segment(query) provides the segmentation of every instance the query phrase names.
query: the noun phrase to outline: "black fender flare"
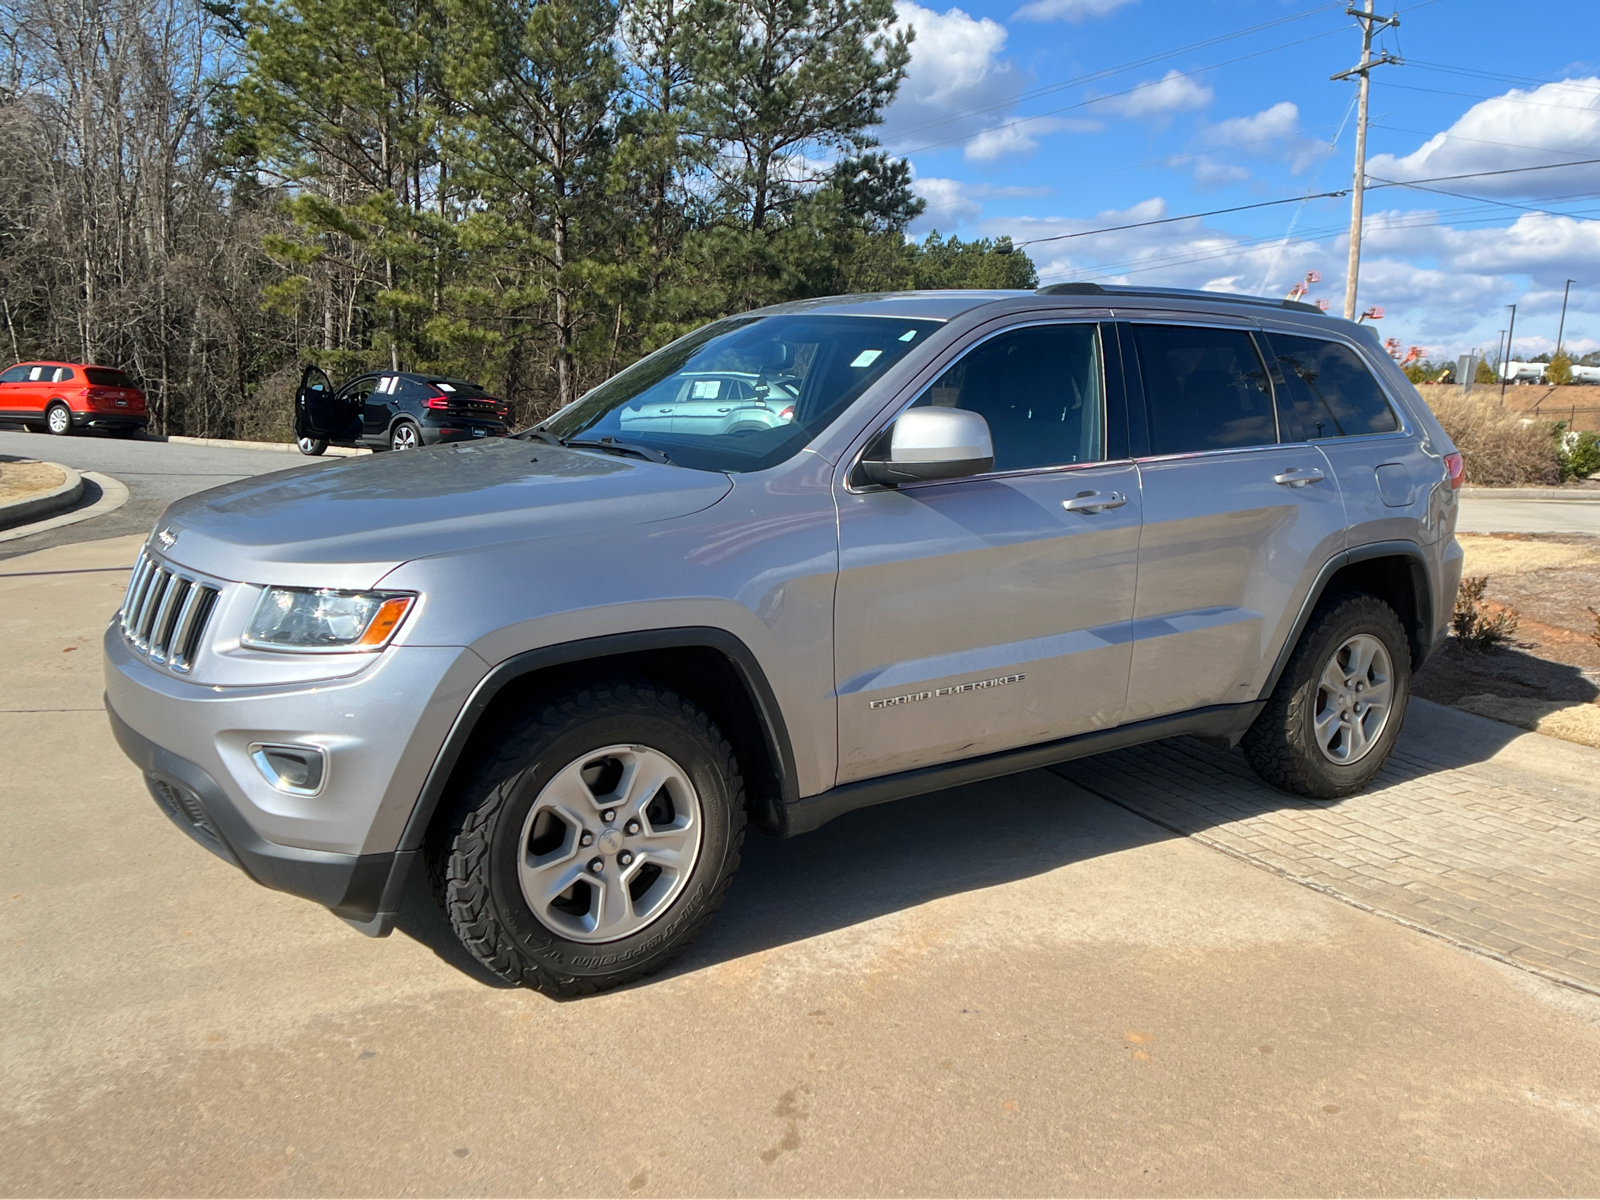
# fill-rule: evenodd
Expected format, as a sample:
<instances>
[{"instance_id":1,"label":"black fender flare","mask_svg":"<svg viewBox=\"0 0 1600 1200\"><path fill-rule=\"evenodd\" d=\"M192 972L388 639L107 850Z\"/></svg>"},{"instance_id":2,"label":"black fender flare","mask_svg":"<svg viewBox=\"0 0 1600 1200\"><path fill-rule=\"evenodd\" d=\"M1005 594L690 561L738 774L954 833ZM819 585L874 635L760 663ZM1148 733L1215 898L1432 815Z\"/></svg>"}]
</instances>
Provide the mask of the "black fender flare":
<instances>
[{"instance_id":1,"label":"black fender flare","mask_svg":"<svg viewBox=\"0 0 1600 1200\"><path fill-rule=\"evenodd\" d=\"M724 655L734 667L751 698L779 782L778 811L783 812L797 799L798 789L793 752L784 719L764 670L744 642L723 628L690 626L606 635L538 648L520 653L497 663L481 680L457 716L435 759L397 848L404 853L420 849L446 787L480 718L500 691L515 679L547 668L641 652L671 649L711 649Z\"/></svg>"},{"instance_id":2,"label":"black fender flare","mask_svg":"<svg viewBox=\"0 0 1600 1200\"><path fill-rule=\"evenodd\" d=\"M1264 700L1273 692L1316 607L1334 575L1343 568L1360 562L1383 558L1403 558L1409 565L1418 623L1417 638L1424 659L1434 645L1432 584L1428 574L1426 556L1418 543L1402 540L1368 543L1339 552L1322 567L1308 592L1289 635L1281 646L1273 667L1257 699Z\"/></svg>"}]
</instances>

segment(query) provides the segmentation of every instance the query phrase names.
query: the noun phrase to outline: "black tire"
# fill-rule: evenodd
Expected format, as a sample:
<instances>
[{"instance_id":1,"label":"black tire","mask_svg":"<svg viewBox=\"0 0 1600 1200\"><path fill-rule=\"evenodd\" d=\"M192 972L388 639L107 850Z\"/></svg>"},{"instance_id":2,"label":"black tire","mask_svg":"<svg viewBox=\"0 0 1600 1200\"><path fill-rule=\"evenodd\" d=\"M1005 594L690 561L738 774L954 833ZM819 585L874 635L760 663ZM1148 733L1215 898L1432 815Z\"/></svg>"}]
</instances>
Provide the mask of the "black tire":
<instances>
[{"instance_id":1,"label":"black tire","mask_svg":"<svg viewBox=\"0 0 1600 1200\"><path fill-rule=\"evenodd\" d=\"M690 944L717 909L738 866L746 821L743 782L732 749L708 716L674 692L651 684L620 681L583 687L545 703L508 726L484 749L449 811L436 824L426 852L430 878L443 914L466 949L498 977L556 996L581 996L624 984L660 970ZM617 941L576 941L541 920L526 901L517 873L525 821L539 794L556 775L590 751L620 744L642 746L673 758L700 796L700 849L682 890L650 923Z\"/></svg>"},{"instance_id":2,"label":"black tire","mask_svg":"<svg viewBox=\"0 0 1600 1200\"><path fill-rule=\"evenodd\" d=\"M46 410L45 428L50 433L57 436L67 436L73 433L72 416L70 408L63 402L57 401L50 404Z\"/></svg>"},{"instance_id":3,"label":"black tire","mask_svg":"<svg viewBox=\"0 0 1600 1200\"><path fill-rule=\"evenodd\" d=\"M1242 748L1253 771L1268 784L1294 794L1319 799L1333 799L1354 793L1366 786L1383 767L1401 731L1409 697L1411 674L1409 641L1401 621L1391 606L1368 594L1347 594L1324 599L1314 612L1266 706L1242 740ZM1363 633L1378 639L1389 653L1391 676L1391 702L1387 720L1364 754L1350 763L1333 762L1319 747L1315 729L1320 679L1329 661L1352 638Z\"/></svg>"},{"instance_id":4,"label":"black tire","mask_svg":"<svg viewBox=\"0 0 1600 1200\"><path fill-rule=\"evenodd\" d=\"M305 436L297 438L297 447L304 456L321 456L326 450L329 444L327 440Z\"/></svg>"}]
</instances>

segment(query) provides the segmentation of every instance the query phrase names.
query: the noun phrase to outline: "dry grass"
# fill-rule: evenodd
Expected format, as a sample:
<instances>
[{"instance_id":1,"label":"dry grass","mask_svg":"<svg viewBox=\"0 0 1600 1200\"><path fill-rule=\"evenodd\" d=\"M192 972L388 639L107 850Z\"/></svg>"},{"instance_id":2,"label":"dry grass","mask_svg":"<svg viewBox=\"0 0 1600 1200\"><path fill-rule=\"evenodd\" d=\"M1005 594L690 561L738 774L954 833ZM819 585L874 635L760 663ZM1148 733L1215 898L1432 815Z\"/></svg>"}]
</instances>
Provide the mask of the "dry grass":
<instances>
[{"instance_id":1,"label":"dry grass","mask_svg":"<svg viewBox=\"0 0 1600 1200\"><path fill-rule=\"evenodd\" d=\"M1457 388L1432 388L1426 398L1436 417L1464 456L1467 483L1483 486L1556 485L1562 482L1561 464L1550 423L1538 419L1524 425L1526 418L1500 406L1497 390L1483 387L1469 393Z\"/></svg>"}]
</instances>

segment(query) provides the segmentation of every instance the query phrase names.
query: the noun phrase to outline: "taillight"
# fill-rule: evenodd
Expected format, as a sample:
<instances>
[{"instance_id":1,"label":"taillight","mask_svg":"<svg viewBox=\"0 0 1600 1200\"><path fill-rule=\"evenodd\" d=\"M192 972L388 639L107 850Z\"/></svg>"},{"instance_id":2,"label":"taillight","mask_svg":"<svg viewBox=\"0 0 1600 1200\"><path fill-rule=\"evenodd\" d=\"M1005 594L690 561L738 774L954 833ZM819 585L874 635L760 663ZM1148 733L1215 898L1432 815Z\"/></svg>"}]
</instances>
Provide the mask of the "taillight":
<instances>
[{"instance_id":1,"label":"taillight","mask_svg":"<svg viewBox=\"0 0 1600 1200\"><path fill-rule=\"evenodd\" d=\"M1444 456L1444 462L1447 469L1449 482L1452 489L1459 489L1464 481L1464 458L1458 451Z\"/></svg>"},{"instance_id":2,"label":"taillight","mask_svg":"<svg viewBox=\"0 0 1600 1200\"><path fill-rule=\"evenodd\" d=\"M427 409L446 410L451 407L451 403L448 397L441 394L426 398L425 402Z\"/></svg>"},{"instance_id":3,"label":"taillight","mask_svg":"<svg viewBox=\"0 0 1600 1200\"><path fill-rule=\"evenodd\" d=\"M793 405L788 405L782 409L778 415L780 421L793 421L795 412Z\"/></svg>"}]
</instances>

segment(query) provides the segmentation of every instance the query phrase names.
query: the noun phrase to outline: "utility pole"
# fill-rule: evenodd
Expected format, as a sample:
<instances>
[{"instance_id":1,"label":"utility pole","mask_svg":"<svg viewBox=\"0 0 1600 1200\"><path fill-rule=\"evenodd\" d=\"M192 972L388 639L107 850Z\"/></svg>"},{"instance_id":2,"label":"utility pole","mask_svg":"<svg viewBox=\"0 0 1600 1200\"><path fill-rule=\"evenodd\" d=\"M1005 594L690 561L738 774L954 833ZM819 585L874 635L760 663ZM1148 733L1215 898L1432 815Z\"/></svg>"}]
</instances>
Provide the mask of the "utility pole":
<instances>
[{"instance_id":1,"label":"utility pole","mask_svg":"<svg viewBox=\"0 0 1600 1200\"><path fill-rule=\"evenodd\" d=\"M1507 306L1511 311L1509 326L1507 333L1505 357L1500 369L1500 400L1503 408L1506 383L1506 367L1513 359L1514 350L1512 345L1517 304L1512 304Z\"/></svg>"},{"instance_id":2,"label":"utility pole","mask_svg":"<svg viewBox=\"0 0 1600 1200\"><path fill-rule=\"evenodd\" d=\"M1568 279L1565 286L1560 321L1558 325L1558 336L1556 341L1555 355L1560 355L1563 340L1564 328L1564 321L1571 284L1574 280Z\"/></svg>"},{"instance_id":3,"label":"utility pole","mask_svg":"<svg viewBox=\"0 0 1600 1200\"><path fill-rule=\"evenodd\" d=\"M1351 221L1347 277L1343 316L1347 320L1355 320L1357 311L1357 296L1363 209L1370 71L1375 65L1402 64L1402 60L1385 52L1375 59L1371 55L1374 31L1399 26L1398 15L1383 17L1373 13L1373 0L1364 0L1364 8L1347 7L1346 14L1359 19L1362 27L1362 44L1361 59L1357 66L1330 77L1336 81L1354 76L1359 78L1355 165L1351 198Z\"/></svg>"}]
</instances>

